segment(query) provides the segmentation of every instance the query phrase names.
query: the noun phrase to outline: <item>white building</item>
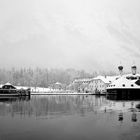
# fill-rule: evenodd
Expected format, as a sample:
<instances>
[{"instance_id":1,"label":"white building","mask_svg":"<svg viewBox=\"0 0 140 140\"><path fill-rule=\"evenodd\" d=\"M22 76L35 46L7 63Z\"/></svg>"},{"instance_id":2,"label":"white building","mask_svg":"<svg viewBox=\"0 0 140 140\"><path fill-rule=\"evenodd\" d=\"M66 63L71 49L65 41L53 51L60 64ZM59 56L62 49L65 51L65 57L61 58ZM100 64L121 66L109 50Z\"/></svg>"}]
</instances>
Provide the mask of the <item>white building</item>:
<instances>
[{"instance_id":1,"label":"white building","mask_svg":"<svg viewBox=\"0 0 140 140\"><path fill-rule=\"evenodd\" d=\"M90 92L94 94L98 93L102 93L106 92L106 90L107 86L119 77L120 76L96 76L98 77L87 79L77 79L73 81L74 89L75 91L80 92Z\"/></svg>"},{"instance_id":2,"label":"white building","mask_svg":"<svg viewBox=\"0 0 140 140\"><path fill-rule=\"evenodd\" d=\"M87 79L89 78L85 79L75 79L73 82L74 90L80 92L90 92L88 90L88 86L90 83L91 79Z\"/></svg>"},{"instance_id":3,"label":"white building","mask_svg":"<svg viewBox=\"0 0 140 140\"><path fill-rule=\"evenodd\" d=\"M100 93L105 93L106 91L107 86L112 82L115 80L117 80L115 79L119 77L117 76L98 76L94 78L90 81L90 82L88 86L89 93L90 92L91 92L95 94L99 92Z\"/></svg>"}]
</instances>

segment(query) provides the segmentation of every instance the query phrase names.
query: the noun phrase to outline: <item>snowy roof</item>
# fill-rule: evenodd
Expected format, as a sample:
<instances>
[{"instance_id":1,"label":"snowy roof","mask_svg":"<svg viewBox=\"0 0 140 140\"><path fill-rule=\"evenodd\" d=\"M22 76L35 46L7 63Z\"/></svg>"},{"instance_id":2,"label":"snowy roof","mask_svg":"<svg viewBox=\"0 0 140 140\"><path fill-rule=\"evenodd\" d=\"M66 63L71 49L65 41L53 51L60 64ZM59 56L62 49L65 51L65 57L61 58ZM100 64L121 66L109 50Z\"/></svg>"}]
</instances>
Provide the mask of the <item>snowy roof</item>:
<instances>
[{"instance_id":1,"label":"snowy roof","mask_svg":"<svg viewBox=\"0 0 140 140\"><path fill-rule=\"evenodd\" d=\"M74 80L74 82L89 82L93 80L101 80L105 83L110 83L114 81L115 80L121 76L104 76L100 75L94 78L78 79Z\"/></svg>"},{"instance_id":2,"label":"snowy roof","mask_svg":"<svg viewBox=\"0 0 140 140\"><path fill-rule=\"evenodd\" d=\"M134 75L130 73L131 74L126 74L122 76L124 77L131 76L136 77L140 77L140 74L136 74Z\"/></svg>"},{"instance_id":3,"label":"snowy roof","mask_svg":"<svg viewBox=\"0 0 140 140\"><path fill-rule=\"evenodd\" d=\"M134 83L138 80L137 79L137 77L140 77L140 74L132 75L134 74L126 74L124 75L123 75L118 79L112 82L112 85L115 85L116 89L117 87L121 87L122 89L122 84L126 85L124 86L127 87L132 88L131 85L135 84L135 88L140 87ZM136 79L134 79L132 78L132 81L131 78L129 80L129 77L134 77L136 77Z\"/></svg>"},{"instance_id":4,"label":"snowy roof","mask_svg":"<svg viewBox=\"0 0 140 140\"><path fill-rule=\"evenodd\" d=\"M122 76L119 75L117 76L107 76L107 79L112 82L116 80Z\"/></svg>"},{"instance_id":5,"label":"snowy roof","mask_svg":"<svg viewBox=\"0 0 140 140\"><path fill-rule=\"evenodd\" d=\"M17 88L10 83L8 82L6 83L2 86L3 89L6 85L7 86L11 87L15 89Z\"/></svg>"},{"instance_id":6,"label":"snowy roof","mask_svg":"<svg viewBox=\"0 0 140 140\"><path fill-rule=\"evenodd\" d=\"M122 84L126 85L124 86L126 87L130 87L128 86L132 87L130 86L132 83L133 85L136 80L129 80L122 76L123 77L120 77L117 81L116 79L113 83L112 81L112 85L115 85L115 88L121 87L122 89Z\"/></svg>"},{"instance_id":7,"label":"snowy roof","mask_svg":"<svg viewBox=\"0 0 140 140\"><path fill-rule=\"evenodd\" d=\"M8 82L3 85L12 86L14 86L10 83Z\"/></svg>"},{"instance_id":8,"label":"snowy roof","mask_svg":"<svg viewBox=\"0 0 140 140\"><path fill-rule=\"evenodd\" d=\"M14 86L18 89L24 89L26 90L30 87L20 86Z\"/></svg>"},{"instance_id":9,"label":"snowy roof","mask_svg":"<svg viewBox=\"0 0 140 140\"><path fill-rule=\"evenodd\" d=\"M77 79L73 81L75 82L87 82L92 80L89 78L85 78L87 79Z\"/></svg>"},{"instance_id":10,"label":"snowy roof","mask_svg":"<svg viewBox=\"0 0 140 140\"><path fill-rule=\"evenodd\" d=\"M54 83L57 85L61 85L61 83L59 82Z\"/></svg>"},{"instance_id":11,"label":"snowy roof","mask_svg":"<svg viewBox=\"0 0 140 140\"><path fill-rule=\"evenodd\" d=\"M110 83L114 81L121 76L100 76L102 75L98 76L92 79L95 80L101 80L105 83Z\"/></svg>"}]
</instances>

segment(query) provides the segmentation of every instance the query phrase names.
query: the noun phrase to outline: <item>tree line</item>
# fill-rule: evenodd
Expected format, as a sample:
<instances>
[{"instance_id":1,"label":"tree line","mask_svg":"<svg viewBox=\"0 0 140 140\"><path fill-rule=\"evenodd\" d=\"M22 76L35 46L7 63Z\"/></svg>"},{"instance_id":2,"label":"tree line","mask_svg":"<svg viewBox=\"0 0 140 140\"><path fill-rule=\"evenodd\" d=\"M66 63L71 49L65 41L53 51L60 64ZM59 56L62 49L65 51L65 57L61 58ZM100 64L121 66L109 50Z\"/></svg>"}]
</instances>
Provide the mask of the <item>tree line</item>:
<instances>
[{"instance_id":1,"label":"tree line","mask_svg":"<svg viewBox=\"0 0 140 140\"><path fill-rule=\"evenodd\" d=\"M43 87L47 87L57 82L68 85L69 84L75 79L78 78L89 78L93 77L97 75L97 73L95 72L91 74L84 71L84 70L66 69L65 70L61 69L52 69L32 68L25 68L17 69L14 68L10 69L0 69L0 84L5 84L3 83L9 82L13 84L13 85L26 86L31 86L38 87L36 86Z\"/></svg>"},{"instance_id":2,"label":"tree line","mask_svg":"<svg viewBox=\"0 0 140 140\"><path fill-rule=\"evenodd\" d=\"M43 87L47 87L57 82L59 82L63 84L68 85L75 79L90 78L92 78L100 74L105 75L115 75L115 73L113 72L109 72L107 73L103 71L98 73L99 72L88 73L83 70L67 69L55 69L31 68L23 68L17 69L13 68L11 69L0 69L0 84L3 84L7 82L10 82L15 85L24 86L31 86L38 87L36 86Z\"/></svg>"}]
</instances>

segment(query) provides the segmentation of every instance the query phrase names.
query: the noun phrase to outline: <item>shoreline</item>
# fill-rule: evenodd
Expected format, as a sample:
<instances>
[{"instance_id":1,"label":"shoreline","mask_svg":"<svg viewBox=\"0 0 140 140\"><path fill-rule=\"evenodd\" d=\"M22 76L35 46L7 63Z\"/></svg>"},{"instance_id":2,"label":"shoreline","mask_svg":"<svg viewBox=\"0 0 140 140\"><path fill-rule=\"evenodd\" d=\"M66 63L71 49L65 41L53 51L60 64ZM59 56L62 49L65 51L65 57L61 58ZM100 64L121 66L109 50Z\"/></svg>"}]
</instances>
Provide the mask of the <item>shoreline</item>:
<instances>
[{"instance_id":1,"label":"shoreline","mask_svg":"<svg viewBox=\"0 0 140 140\"><path fill-rule=\"evenodd\" d=\"M75 92L71 93L73 92L69 93L62 93L60 92L56 93L58 92L50 93L44 93L46 92L42 93L44 92L40 93L37 93L31 92L31 95L107 95L104 93L100 94L92 93L77 93Z\"/></svg>"}]
</instances>

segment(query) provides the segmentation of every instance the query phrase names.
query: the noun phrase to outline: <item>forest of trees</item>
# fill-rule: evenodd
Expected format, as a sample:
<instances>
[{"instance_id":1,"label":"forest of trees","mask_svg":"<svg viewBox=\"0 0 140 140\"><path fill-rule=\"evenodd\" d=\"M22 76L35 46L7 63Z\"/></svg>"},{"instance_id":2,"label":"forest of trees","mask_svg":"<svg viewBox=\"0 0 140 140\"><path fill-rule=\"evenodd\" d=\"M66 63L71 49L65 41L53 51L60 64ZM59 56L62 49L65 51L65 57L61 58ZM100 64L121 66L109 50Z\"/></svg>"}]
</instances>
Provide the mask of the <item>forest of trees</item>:
<instances>
[{"instance_id":1,"label":"forest of trees","mask_svg":"<svg viewBox=\"0 0 140 140\"><path fill-rule=\"evenodd\" d=\"M26 86L31 86L38 87L36 86L43 87L47 87L57 82L68 85L71 82L75 79L78 78L89 78L97 76L99 74L96 72L91 73L93 74L88 73L83 70L68 69L64 70L60 69L48 69L34 68L36 69L29 68L25 68L17 69L13 68L9 70L4 69L0 69L0 84L3 84L7 82L10 82L15 85ZM104 74L106 73L102 72L100 73ZM111 75L115 73L110 73Z\"/></svg>"},{"instance_id":2,"label":"forest of trees","mask_svg":"<svg viewBox=\"0 0 140 140\"><path fill-rule=\"evenodd\" d=\"M48 87L48 86L57 82L64 83L62 84L67 84L67 85L76 78L85 78L94 76L90 74L89 74L82 70L83 71L77 71L73 69L62 70L58 69L49 69L51 70L38 68L33 69L29 68L25 68L17 69L13 68L9 70L4 69L0 69L0 84L3 84L7 82L10 82L15 85L28 86L33 86Z\"/></svg>"}]
</instances>

